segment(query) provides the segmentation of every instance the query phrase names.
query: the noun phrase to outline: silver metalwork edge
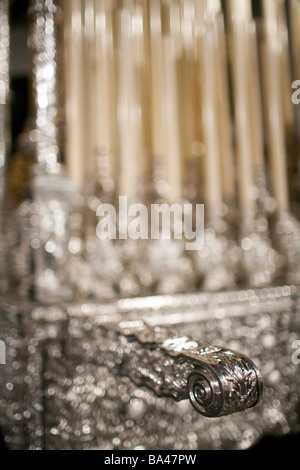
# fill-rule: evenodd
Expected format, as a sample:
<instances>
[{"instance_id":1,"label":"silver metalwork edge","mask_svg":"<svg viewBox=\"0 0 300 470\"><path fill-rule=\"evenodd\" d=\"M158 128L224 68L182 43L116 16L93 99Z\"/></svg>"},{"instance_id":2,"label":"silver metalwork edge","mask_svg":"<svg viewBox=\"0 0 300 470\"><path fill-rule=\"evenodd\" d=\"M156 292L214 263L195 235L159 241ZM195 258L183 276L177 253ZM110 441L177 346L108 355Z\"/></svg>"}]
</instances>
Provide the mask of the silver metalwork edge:
<instances>
[{"instance_id":1,"label":"silver metalwork edge","mask_svg":"<svg viewBox=\"0 0 300 470\"><path fill-rule=\"evenodd\" d=\"M82 348L80 334L76 337L68 326L74 319L90 323L97 332L97 341L90 340L90 358L97 364L106 366L116 375L129 377L133 383L151 390L159 397L170 397L176 401L189 399L193 407L201 414L207 417L219 417L252 408L261 402L263 393L263 383L261 375L253 361L243 354L222 346L205 346L189 337L179 337L171 328L181 324L206 321L208 317L218 319L225 318L227 314L227 306L231 316L241 316L251 313L268 311L271 304L274 311L274 300L279 311L290 306L298 290L294 285L271 288L230 292L214 294L199 293L175 296L162 296L143 298L123 299L113 303L101 304L89 301L73 302L62 304L45 305L28 301L12 301L7 297L1 301L4 310L9 311L8 306L18 315L23 314L41 326L42 335L39 340L47 340L48 328L60 322L67 323L63 333L68 355L86 353Z\"/></svg>"},{"instance_id":2,"label":"silver metalwork edge","mask_svg":"<svg viewBox=\"0 0 300 470\"><path fill-rule=\"evenodd\" d=\"M188 398L195 409L201 414L207 417L217 417L227 415L254 407L262 401L263 384L261 376L254 363L243 354L217 346L210 346L202 347L190 337L178 337L170 330L158 327L153 328L142 321L119 322L116 327L118 334L126 338L127 345L124 349L124 356L120 365L122 375L126 375L135 383L140 386L146 386L152 390L160 397L171 397L178 402Z\"/></svg>"}]
</instances>

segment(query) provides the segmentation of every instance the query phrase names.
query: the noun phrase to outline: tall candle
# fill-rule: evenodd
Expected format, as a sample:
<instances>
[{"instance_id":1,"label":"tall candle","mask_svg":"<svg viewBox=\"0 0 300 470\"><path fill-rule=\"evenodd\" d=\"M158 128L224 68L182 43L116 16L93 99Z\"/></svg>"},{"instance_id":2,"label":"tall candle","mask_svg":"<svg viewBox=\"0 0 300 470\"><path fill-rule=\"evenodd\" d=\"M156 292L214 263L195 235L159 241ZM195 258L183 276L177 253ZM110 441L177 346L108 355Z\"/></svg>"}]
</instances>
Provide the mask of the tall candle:
<instances>
[{"instance_id":1,"label":"tall candle","mask_svg":"<svg viewBox=\"0 0 300 470\"><path fill-rule=\"evenodd\" d=\"M181 8L181 23L182 45L185 51L189 51L189 53L193 52L195 31L194 28L194 17L195 13L194 8L194 4L193 0L186 0L180 4Z\"/></svg>"},{"instance_id":2,"label":"tall candle","mask_svg":"<svg viewBox=\"0 0 300 470\"><path fill-rule=\"evenodd\" d=\"M231 0L230 6L231 10L233 41L233 71L235 114L236 139L237 149L238 173L239 197L241 208L245 214L253 211L253 201L251 197L251 192L254 182L254 176L252 158L252 141L250 111L250 99L248 85L247 52L247 26L251 12L251 5L250 1Z\"/></svg>"},{"instance_id":3,"label":"tall candle","mask_svg":"<svg viewBox=\"0 0 300 470\"><path fill-rule=\"evenodd\" d=\"M119 58L118 83L118 107L117 114L118 120L119 152L119 194L127 197L132 200L137 198L138 192L138 182L140 174L140 166L139 153L141 138L141 110L136 91L136 73L133 52L133 39L131 11L127 7L119 12L120 27Z\"/></svg>"},{"instance_id":4,"label":"tall candle","mask_svg":"<svg viewBox=\"0 0 300 470\"><path fill-rule=\"evenodd\" d=\"M169 6L169 24L170 34L174 39L175 43L176 53L179 57L182 53L182 50L184 41L183 37L180 8L180 5L172 1ZM194 10L194 6L195 5L191 4L189 15L191 16L191 27L194 34L193 27L193 23L195 14ZM191 43L190 47L193 47L194 43L194 37ZM188 5L187 1L181 4L184 5ZM187 46L186 49L190 49Z\"/></svg>"},{"instance_id":5,"label":"tall candle","mask_svg":"<svg viewBox=\"0 0 300 470\"><path fill-rule=\"evenodd\" d=\"M180 86L179 95L181 112L180 115L180 122L182 143L182 147L184 162L194 156L193 148L193 144L199 140L197 129L197 111L199 107L197 101L198 94L197 81L199 76L196 60L197 56L195 36L195 14L194 3L188 2L181 2L181 24L178 17L178 24L175 16L177 6L172 4L171 15L171 34L176 34L175 23L181 31L181 38L179 37L178 51L179 61Z\"/></svg>"},{"instance_id":6,"label":"tall candle","mask_svg":"<svg viewBox=\"0 0 300 470\"><path fill-rule=\"evenodd\" d=\"M227 201L232 201L235 195L234 160L232 136L232 119L230 111L228 74L225 35L223 18L221 15L215 23L216 57L217 82L218 104L218 113L220 133L220 151L222 170L223 197ZM220 4L218 11L220 11Z\"/></svg>"},{"instance_id":7,"label":"tall candle","mask_svg":"<svg viewBox=\"0 0 300 470\"><path fill-rule=\"evenodd\" d=\"M151 136L150 128L151 128L150 98L151 83L149 53L149 45L147 42L149 32L146 21L146 1L142 0L142 2L135 5L133 15L133 35L134 57L134 64L136 79L136 114L138 118L138 125L140 134L138 137L138 152L140 176L143 179L148 178L150 173L150 158Z\"/></svg>"},{"instance_id":8,"label":"tall candle","mask_svg":"<svg viewBox=\"0 0 300 470\"><path fill-rule=\"evenodd\" d=\"M248 77L250 77L249 89L250 97L251 128L252 136L253 165L254 164L255 170L261 170L264 166L264 138L263 133L264 129L262 103L262 93L260 77L257 36L255 21L251 20L248 25L249 46L248 51Z\"/></svg>"},{"instance_id":9,"label":"tall candle","mask_svg":"<svg viewBox=\"0 0 300 470\"><path fill-rule=\"evenodd\" d=\"M96 137L95 116L98 110L96 104L95 96L96 84L95 61L95 35L94 20L95 16L93 0L84 0L83 8L84 26L84 52L82 64L84 80L84 86L83 90L85 106L84 107L84 126L82 130L84 141L84 153L85 171L86 175L92 175L94 171L95 149L97 140Z\"/></svg>"},{"instance_id":10,"label":"tall candle","mask_svg":"<svg viewBox=\"0 0 300 470\"><path fill-rule=\"evenodd\" d=\"M220 157L220 146L218 120L217 97L217 74L215 58L216 56L216 47L214 31L215 26L214 23L215 19L214 12L210 10L209 2L205 3L206 8L205 12L206 20L205 28L202 39L202 53L203 61L201 67L203 80L202 87L202 102L203 122L204 142L206 150L205 159L205 195L206 203L210 206L214 206L222 202L222 187Z\"/></svg>"},{"instance_id":11,"label":"tall candle","mask_svg":"<svg viewBox=\"0 0 300 470\"><path fill-rule=\"evenodd\" d=\"M288 32L288 27L286 11L286 5L284 1L281 1L278 6L279 35L281 46L280 63L281 93L283 104L284 125L286 130L289 132L293 129L294 123L294 113L293 104L291 98L291 85L292 81L291 72L291 67L290 44ZM300 24L299 22L297 28L300 28Z\"/></svg>"},{"instance_id":12,"label":"tall candle","mask_svg":"<svg viewBox=\"0 0 300 470\"><path fill-rule=\"evenodd\" d=\"M105 146L110 153L110 166L112 169L115 163L112 161L113 149L115 145L113 137L114 107L115 102L114 91L115 82L114 79L115 75L113 72L113 62L114 56L113 43L112 9L113 3L111 0L94 0L95 18L95 36L94 63L95 85L94 91L95 111L93 118L94 124L94 145L96 149Z\"/></svg>"},{"instance_id":13,"label":"tall candle","mask_svg":"<svg viewBox=\"0 0 300 470\"><path fill-rule=\"evenodd\" d=\"M300 30L299 26L300 22L300 4L298 0L290 0L289 5L289 12L290 30L291 44L292 48L294 80L299 79L300 75L300 59L299 55L300 43Z\"/></svg>"},{"instance_id":14,"label":"tall candle","mask_svg":"<svg viewBox=\"0 0 300 470\"><path fill-rule=\"evenodd\" d=\"M149 8L150 20L151 72L151 92L152 104L151 108L152 142L153 157L161 159L165 152L164 136L166 135L165 123L163 119L163 113L162 113L164 97L163 80L163 52L162 33L160 0L151 0Z\"/></svg>"},{"instance_id":15,"label":"tall candle","mask_svg":"<svg viewBox=\"0 0 300 470\"><path fill-rule=\"evenodd\" d=\"M84 178L84 153L83 130L83 108L84 104L83 89L83 70L82 66L83 44L83 36L82 9L81 0L63 0L62 5L64 12L65 19L64 24L64 31L66 71L65 75L66 79L66 156L66 163L68 176L79 185L82 185Z\"/></svg>"},{"instance_id":16,"label":"tall candle","mask_svg":"<svg viewBox=\"0 0 300 470\"><path fill-rule=\"evenodd\" d=\"M277 202L278 210L285 211L289 209L288 185L284 124L281 96L280 69L280 47L278 25L278 9L281 0L263 0L263 7L265 30L265 38L267 51L266 58L267 85L268 111L269 143L269 148L271 164L272 178L273 194Z\"/></svg>"},{"instance_id":17,"label":"tall candle","mask_svg":"<svg viewBox=\"0 0 300 470\"><path fill-rule=\"evenodd\" d=\"M176 44L173 37L167 36L163 39L164 53L164 70L163 68L165 83L165 107L166 115L165 115L167 130L166 160L167 176L169 187L169 199L171 203L181 202L182 196L182 168L181 155L180 138L179 119L178 96Z\"/></svg>"},{"instance_id":18,"label":"tall candle","mask_svg":"<svg viewBox=\"0 0 300 470\"><path fill-rule=\"evenodd\" d=\"M292 81L299 79L300 75L300 59L299 55L300 45L300 30L299 26L300 22L300 4L298 0L290 0L289 5L290 36L291 43L292 57L292 72L293 74ZM300 140L300 135L299 131L300 125L300 106L293 107L296 118L296 123L295 123L298 140Z\"/></svg>"}]
</instances>

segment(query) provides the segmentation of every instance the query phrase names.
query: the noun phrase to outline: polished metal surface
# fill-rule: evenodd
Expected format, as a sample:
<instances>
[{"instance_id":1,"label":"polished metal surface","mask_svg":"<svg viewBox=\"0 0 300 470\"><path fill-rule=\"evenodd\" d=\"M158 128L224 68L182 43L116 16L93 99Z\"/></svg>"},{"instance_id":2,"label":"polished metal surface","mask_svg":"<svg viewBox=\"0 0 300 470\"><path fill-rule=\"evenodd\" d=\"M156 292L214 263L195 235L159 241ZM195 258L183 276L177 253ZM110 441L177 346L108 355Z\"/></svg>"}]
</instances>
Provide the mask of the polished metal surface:
<instances>
[{"instance_id":1,"label":"polished metal surface","mask_svg":"<svg viewBox=\"0 0 300 470\"><path fill-rule=\"evenodd\" d=\"M126 375L139 385L145 385L152 390L159 396L169 396L179 401L188 397L196 410L207 417L215 417L229 414L247 409L257 405L262 399L262 380L256 367L249 358L239 353L214 346L202 347L190 337L177 337L170 331L159 328L153 328L141 321L118 324L119 333L128 337L128 346L124 347L126 357L121 365L121 373ZM126 351L130 351L127 357Z\"/></svg>"}]
</instances>

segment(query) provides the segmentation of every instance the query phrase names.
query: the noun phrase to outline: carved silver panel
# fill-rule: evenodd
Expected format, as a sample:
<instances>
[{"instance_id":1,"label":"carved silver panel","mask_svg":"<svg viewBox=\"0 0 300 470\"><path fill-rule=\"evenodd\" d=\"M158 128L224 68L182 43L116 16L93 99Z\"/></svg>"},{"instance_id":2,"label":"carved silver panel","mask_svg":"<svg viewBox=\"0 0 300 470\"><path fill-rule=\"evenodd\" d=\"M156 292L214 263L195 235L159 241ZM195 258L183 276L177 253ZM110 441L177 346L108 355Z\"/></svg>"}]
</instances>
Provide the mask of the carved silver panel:
<instances>
[{"instance_id":1,"label":"carved silver panel","mask_svg":"<svg viewBox=\"0 0 300 470\"><path fill-rule=\"evenodd\" d=\"M21 305L9 299L1 301L1 322L7 335L8 363L1 375L0 419L7 443L13 448L80 449L248 449L265 434L280 435L300 430L299 402L300 398L299 366L292 361L293 343L300 336L299 293L295 287L284 287L213 294L198 294L132 299L124 299L114 304L78 303L63 305L44 306L30 303ZM242 395L245 406L251 406L259 397L259 381L253 376L253 360L262 375L264 390L261 403L242 412L210 419L201 415L187 399L189 390L194 392L195 400L209 397L208 375L205 369L204 382L198 382L193 375L197 367L201 374L202 362L212 375L213 391L219 378L224 396L231 399L222 403L239 403ZM219 344L221 349L207 351L198 347L204 344ZM240 354L238 358L228 350L239 351L252 359L245 363ZM230 385L220 378L222 367ZM222 410L217 406L216 410L231 412L230 407ZM249 364L252 372L247 377Z\"/></svg>"}]
</instances>

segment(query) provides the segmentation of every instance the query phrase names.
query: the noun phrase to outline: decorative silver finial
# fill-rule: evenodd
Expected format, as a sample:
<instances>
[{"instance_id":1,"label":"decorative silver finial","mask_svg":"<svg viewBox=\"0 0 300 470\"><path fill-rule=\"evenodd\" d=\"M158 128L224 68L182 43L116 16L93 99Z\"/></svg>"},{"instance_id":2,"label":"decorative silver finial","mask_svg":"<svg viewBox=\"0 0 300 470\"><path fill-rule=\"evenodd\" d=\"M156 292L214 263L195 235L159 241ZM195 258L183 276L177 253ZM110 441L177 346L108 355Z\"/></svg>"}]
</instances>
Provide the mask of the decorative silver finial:
<instances>
[{"instance_id":1,"label":"decorative silver finial","mask_svg":"<svg viewBox=\"0 0 300 470\"><path fill-rule=\"evenodd\" d=\"M7 290L7 274L6 269L7 263L6 261L7 245L4 228L4 203L6 188L6 164L9 140L8 126L9 90L9 55L10 45L9 22L9 4L8 0L1 0L0 5L0 292Z\"/></svg>"},{"instance_id":2,"label":"decorative silver finial","mask_svg":"<svg viewBox=\"0 0 300 470\"><path fill-rule=\"evenodd\" d=\"M8 122L8 109L9 87L9 54L10 40L9 31L8 8L8 0L2 0L0 3L0 204L3 203L5 188L5 173L8 138L7 126Z\"/></svg>"},{"instance_id":3,"label":"decorative silver finial","mask_svg":"<svg viewBox=\"0 0 300 470\"><path fill-rule=\"evenodd\" d=\"M46 173L55 174L60 171L59 158L59 143L58 130L59 105L57 97L58 96L57 63L57 28L59 16L59 10L53 0L34 0L29 10L29 14L31 21L30 47L32 52L32 88L35 101L35 105L36 113L35 117L36 147L36 156L38 173Z\"/></svg>"}]
</instances>

